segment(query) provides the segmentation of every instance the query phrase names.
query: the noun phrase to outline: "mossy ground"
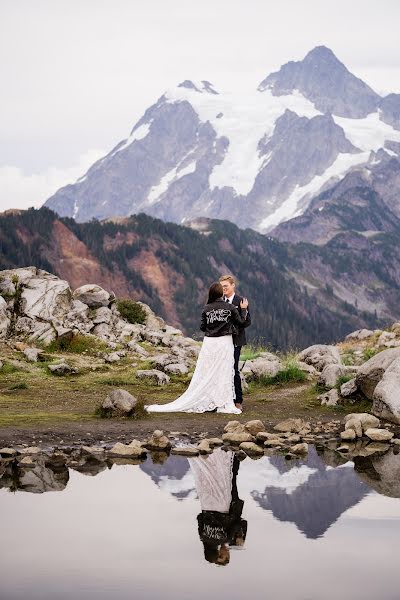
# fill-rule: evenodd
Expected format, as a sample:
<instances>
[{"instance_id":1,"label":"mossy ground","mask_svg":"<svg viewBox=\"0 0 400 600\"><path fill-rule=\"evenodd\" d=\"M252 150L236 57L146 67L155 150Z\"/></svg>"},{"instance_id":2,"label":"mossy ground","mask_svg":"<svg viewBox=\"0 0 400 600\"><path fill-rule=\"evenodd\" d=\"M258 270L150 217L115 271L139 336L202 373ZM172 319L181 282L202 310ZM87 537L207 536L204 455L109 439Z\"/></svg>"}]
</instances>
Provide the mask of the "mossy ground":
<instances>
[{"instance_id":1,"label":"mossy ground","mask_svg":"<svg viewBox=\"0 0 400 600\"><path fill-rule=\"evenodd\" d=\"M54 353L43 362L29 363L24 360L23 355L1 347L1 358L5 366L0 371L0 443L14 434L22 440L24 432L37 433L43 430L57 432L61 435L84 431L88 434L100 439L110 432L126 431L133 432L137 435L159 428L166 430L221 432L223 424L232 417L228 415L212 413L200 414L172 413L148 415L142 419L100 419L95 413L100 404L114 387L124 388L145 404L168 402L179 396L187 388L189 381L188 376L172 376L170 385L158 386L139 379L134 375L137 368L151 368L150 361L140 361L134 368L130 357L113 364L105 364L95 356L80 355L75 353ZM353 411L355 407L322 407L316 399L320 392L313 381L269 384L252 382L244 397L244 411L238 420L243 421L258 418L271 425L282 419L290 417L301 417L311 420L329 420L342 418L344 413ZM55 362L64 358L70 365L79 369L79 375L59 376L51 374L48 369L49 362Z\"/></svg>"}]
</instances>

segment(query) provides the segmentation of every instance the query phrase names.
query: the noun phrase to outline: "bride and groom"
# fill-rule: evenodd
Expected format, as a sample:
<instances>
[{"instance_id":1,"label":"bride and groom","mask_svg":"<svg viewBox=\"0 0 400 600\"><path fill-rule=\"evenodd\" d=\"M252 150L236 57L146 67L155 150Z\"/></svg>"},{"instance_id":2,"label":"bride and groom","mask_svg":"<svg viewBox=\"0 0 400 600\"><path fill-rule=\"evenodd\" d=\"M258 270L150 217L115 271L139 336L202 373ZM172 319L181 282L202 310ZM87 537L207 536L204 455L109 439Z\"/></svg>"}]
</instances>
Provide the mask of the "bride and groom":
<instances>
[{"instance_id":1,"label":"bride and groom","mask_svg":"<svg viewBox=\"0 0 400 600\"><path fill-rule=\"evenodd\" d=\"M228 275L220 278L219 282L213 283L210 288L207 303L202 312L200 328L204 333L204 339L197 361L195 370L188 389L178 398L172 402L162 405L151 405L146 407L148 412L216 412L240 414L243 399L239 367L239 362L241 347L246 343L245 330L251 323L247 299L239 297L235 292L235 279Z\"/></svg>"}]
</instances>

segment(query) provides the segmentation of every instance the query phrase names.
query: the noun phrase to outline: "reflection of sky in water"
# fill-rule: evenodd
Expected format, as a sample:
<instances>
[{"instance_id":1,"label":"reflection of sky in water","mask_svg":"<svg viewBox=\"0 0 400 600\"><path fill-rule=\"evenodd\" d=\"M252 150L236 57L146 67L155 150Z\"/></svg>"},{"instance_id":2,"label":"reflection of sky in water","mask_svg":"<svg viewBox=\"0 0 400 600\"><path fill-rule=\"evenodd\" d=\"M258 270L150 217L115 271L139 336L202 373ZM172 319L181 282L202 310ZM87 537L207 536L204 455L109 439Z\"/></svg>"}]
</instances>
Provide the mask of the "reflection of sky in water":
<instances>
[{"instance_id":1,"label":"reflection of sky in water","mask_svg":"<svg viewBox=\"0 0 400 600\"><path fill-rule=\"evenodd\" d=\"M175 458L174 479L168 480L168 465L151 465L152 478L140 466L116 466L92 478L71 470L70 480L64 491L41 494L16 493L0 490L1 527L0 548L1 563L0 596L1 600L128 599L194 599L208 597L237 599L249 596L262 599L277 595L283 600L332 600L340 596L349 600L398 600L398 559L396 549L400 533L400 500L379 495L360 482L350 463L337 469L327 468L312 455L308 464L290 469L283 461L264 458L257 461L246 460L241 463L238 478L239 495L245 502L243 516L249 522L245 548L231 554L230 564L223 568L205 562L198 534L196 517L200 509L186 459ZM275 517L271 509L264 510L260 504L262 495L289 502L289 508L309 516L310 522L321 517L312 501L334 481L328 495L331 505L324 498L319 503L330 518L332 506L336 511L361 495L357 501L339 514L319 539L308 538L293 521ZM180 494L185 491L190 494L179 502L172 494ZM340 484L347 476L346 485L341 489Z\"/></svg>"}]
</instances>

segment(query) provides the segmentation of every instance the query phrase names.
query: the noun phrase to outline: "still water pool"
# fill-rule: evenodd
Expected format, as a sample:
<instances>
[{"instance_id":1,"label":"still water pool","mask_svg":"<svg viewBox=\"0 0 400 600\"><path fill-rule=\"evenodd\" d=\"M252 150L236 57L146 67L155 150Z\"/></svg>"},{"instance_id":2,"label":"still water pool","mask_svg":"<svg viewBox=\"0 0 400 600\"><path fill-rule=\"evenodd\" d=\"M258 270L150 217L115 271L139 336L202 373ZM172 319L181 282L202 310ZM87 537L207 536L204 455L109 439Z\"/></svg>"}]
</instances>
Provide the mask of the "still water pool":
<instances>
[{"instance_id":1,"label":"still water pool","mask_svg":"<svg viewBox=\"0 0 400 600\"><path fill-rule=\"evenodd\" d=\"M89 461L74 470L60 463L41 463L33 469L2 468L0 480L0 506L1 524L0 547L0 600L171 599L228 599L335 600L339 597L349 600L400 600L400 455L390 451L383 456L359 457L346 461L333 451L312 449L306 459L287 462L281 455L239 461L232 453L219 449L207 458L170 457L161 464L149 458L141 464L118 464Z\"/></svg>"}]
</instances>

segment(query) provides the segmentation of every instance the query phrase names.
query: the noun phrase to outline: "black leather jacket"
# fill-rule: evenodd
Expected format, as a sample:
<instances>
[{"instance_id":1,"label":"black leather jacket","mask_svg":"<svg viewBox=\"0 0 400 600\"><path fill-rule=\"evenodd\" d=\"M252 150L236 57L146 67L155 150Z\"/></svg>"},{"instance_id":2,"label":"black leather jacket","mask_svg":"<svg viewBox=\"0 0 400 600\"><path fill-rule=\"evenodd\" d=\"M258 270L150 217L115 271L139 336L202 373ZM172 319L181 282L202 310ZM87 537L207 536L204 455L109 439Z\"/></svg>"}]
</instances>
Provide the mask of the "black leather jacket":
<instances>
[{"instance_id":1,"label":"black leather jacket","mask_svg":"<svg viewBox=\"0 0 400 600\"><path fill-rule=\"evenodd\" d=\"M208 337L218 337L226 335L234 335L238 333L239 328L244 326L248 317L247 313L245 318L240 315L238 310L234 305L227 303L221 298L210 304L206 305L202 313L200 328L205 334Z\"/></svg>"}]
</instances>

